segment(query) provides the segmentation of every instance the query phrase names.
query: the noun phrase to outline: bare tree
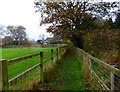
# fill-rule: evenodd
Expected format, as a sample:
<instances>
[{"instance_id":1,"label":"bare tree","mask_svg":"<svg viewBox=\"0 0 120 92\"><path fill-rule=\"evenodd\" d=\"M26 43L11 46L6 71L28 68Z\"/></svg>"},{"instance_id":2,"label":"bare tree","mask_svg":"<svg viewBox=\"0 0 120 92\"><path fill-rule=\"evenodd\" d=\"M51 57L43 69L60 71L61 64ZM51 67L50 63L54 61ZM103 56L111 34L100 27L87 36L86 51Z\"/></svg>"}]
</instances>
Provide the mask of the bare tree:
<instances>
[{"instance_id":1,"label":"bare tree","mask_svg":"<svg viewBox=\"0 0 120 92\"><path fill-rule=\"evenodd\" d=\"M6 29L5 31L5 26L4 25L0 25L0 38L1 38L7 34L8 33Z\"/></svg>"},{"instance_id":2,"label":"bare tree","mask_svg":"<svg viewBox=\"0 0 120 92\"><path fill-rule=\"evenodd\" d=\"M8 29L13 40L14 42L15 40L16 44L20 45L22 42L23 41L26 39L26 31L25 33L26 28L22 26L8 26L7 29Z\"/></svg>"}]
</instances>

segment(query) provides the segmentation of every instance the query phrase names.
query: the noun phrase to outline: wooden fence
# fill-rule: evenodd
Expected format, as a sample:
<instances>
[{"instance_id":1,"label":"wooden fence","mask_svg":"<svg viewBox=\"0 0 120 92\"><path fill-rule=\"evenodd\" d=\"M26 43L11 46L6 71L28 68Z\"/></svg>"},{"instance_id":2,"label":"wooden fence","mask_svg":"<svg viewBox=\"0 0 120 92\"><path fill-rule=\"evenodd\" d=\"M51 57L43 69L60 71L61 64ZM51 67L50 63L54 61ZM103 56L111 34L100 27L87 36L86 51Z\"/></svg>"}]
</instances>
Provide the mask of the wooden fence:
<instances>
[{"instance_id":1,"label":"wooden fence","mask_svg":"<svg viewBox=\"0 0 120 92\"><path fill-rule=\"evenodd\" d=\"M51 56L47 59L43 59L44 52L42 52L34 54L29 55L22 57L17 58L9 60L0 60L0 90L9 90L9 86L12 84L17 82L20 78L25 76L27 74L33 70L38 67L40 67L40 80L43 85L44 80L43 75L44 72L43 67L45 63L51 59L53 62L55 59L55 57L57 61L58 59L60 55L60 54L64 53L65 49L61 47L62 48L56 48L56 52L54 55L53 51L54 52L53 50L55 49L51 49ZM40 63L39 63L28 69L20 74L9 80L8 79L8 64L11 64L22 61L23 60L29 59L35 57L36 56L40 56Z\"/></svg>"},{"instance_id":2,"label":"wooden fence","mask_svg":"<svg viewBox=\"0 0 120 92\"><path fill-rule=\"evenodd\" d=\"M84 62L82 62L86 64L84 69L88 69L87 71L90 73L86 75L89 75L89 79L88 77L89 83L93 82L95 83L95 87L97 87L94 89L101 90L114 90L112 91L116 90L120 90L120 69L116 68L114 65L110 65L101 60L98 59L92 56L81 49L78 48L77 52L78 51L80 55L81 56L82 56Z\"/></svg>"}]
</instances>

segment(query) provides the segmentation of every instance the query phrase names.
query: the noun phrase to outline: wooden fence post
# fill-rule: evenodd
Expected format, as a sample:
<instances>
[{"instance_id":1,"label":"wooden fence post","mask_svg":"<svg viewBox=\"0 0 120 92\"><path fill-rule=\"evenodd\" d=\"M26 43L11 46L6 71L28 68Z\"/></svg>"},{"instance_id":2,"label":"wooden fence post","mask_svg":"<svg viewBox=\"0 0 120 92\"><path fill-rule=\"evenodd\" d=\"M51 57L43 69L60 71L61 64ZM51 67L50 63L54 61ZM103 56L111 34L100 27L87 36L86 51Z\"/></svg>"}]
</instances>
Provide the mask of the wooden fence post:
<instances>
[{"instance_id":1,"label":"wooden fence post","mask_svg":"<svg viewBox=\"0 0 120 92\"><path fill-rule=\"evenodd\" d=\"M59 53L61 56L61 47L59 47Z\"/></svg>"},{"instance_id":2,"label":"wooden fence post","mask_svg":"<svg viewBox=\"0 0 120 92\"><path fill-rule=\"evenodd\" d=\"M51 54L52 56L51 57L53 63L53 49L51 49Z\"/></svg>"},{"instance_id":3,"label":"wooden fence post","mask_svg":"<svg viewBox=\"0 0 120 92\"><path fill-rule=\"evenodd\" d=\"M65 47L63 47L63 54L65 51Z\"/></svg>"},{"instance_id":4,"label":"wooden fence post","mask_svg":"<svg viewBox=\"0 0 120 92\"><path fill-rule=\"evenodd\" d=\"M44 82L44 78L43 65L43 52L40 52L40 83L43 84Z\"/></svg>"},{"instance_id":5,"label":"wooden fence post","mask_svg":"<svg viewBox=\"0 0 120 92\"><path fill-rule=\"evenodd\" d=\"M60 49L60 54L62 54L62 46Z\"/></svg>"},{"instance_id":6,"label":"wooden fence post","mask_svg":"<svg viewBox=\"0 0 120 92\"><path fill-rule=\"evenodd\" d=\"M8 67L7 60L0 60L0 90L8 90Z\"/></svg>"},{"instance_id":7,"label":"wooden fence post","mask_svg":"<svg viewBox=\"0 0 120 92\"><path fill-rule=\"evenodd\" d=\"M110 75L111 85L111 90L114 90L114 75L111 71Z\"/></svg>"},{"instance_id":8,"label":"wooden fence post","mask_svg":"<svg viewBox=\"0 0 120 92\"><path fill-rule=\"evenodd\" d=\"M89 65L90 77L90 81L92 81L92 68L91 64L91 60L88 56Z\"/></svg>"},{"instance_id":9,"label":"wooden fence post","mask_svg":"<svg viewBox=\"0 0 120 92\"><path fill-rule=\"evenodd\" d=\"M57 59L58 61L58 48L56 48L56 53Z\"/></svg>"}]
</instances>

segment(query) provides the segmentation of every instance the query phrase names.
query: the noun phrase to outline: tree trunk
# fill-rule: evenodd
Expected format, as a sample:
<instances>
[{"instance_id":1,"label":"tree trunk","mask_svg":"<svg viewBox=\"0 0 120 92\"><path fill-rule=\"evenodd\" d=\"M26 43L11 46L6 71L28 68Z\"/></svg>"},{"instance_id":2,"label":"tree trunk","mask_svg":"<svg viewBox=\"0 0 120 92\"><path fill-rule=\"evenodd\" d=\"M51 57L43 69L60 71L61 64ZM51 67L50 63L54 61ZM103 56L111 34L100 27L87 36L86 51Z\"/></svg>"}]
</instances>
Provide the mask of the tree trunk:
<instances>
[{"instance_id":1,"label":"tree trunk","mask_svg":"<svg viewBox=\"0 0 120 92\"><path fill-rule=\"evenodd\" d=\"M83 49L83 37L82 36L80 37L76 37L74 34L71 39L71 41L72 41L74 46L79 48Z\"/></svg>"}]
</instances>

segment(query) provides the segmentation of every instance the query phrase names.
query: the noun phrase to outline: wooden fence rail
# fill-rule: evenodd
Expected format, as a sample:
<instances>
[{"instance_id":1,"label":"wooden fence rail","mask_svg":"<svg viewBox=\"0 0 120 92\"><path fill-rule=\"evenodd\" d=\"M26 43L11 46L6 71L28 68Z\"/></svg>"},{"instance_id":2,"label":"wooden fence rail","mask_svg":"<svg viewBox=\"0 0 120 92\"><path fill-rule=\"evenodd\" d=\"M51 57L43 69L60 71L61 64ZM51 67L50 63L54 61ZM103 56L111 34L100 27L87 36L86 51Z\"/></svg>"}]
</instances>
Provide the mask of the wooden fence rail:
<instances>
[{"instance_id":1,"label":"wooden fence rail","mask_svg":"<svg viewBox=\"0 0 120 92\"><path fill-rule=\"evenodd\" d=\"M39 55L39 53L35 53L37 54L33 54L25 56L12 59L6 61L8 61L8 65L9 64L21 61L21 60L25 60Z\"/></svg>"},{"instance_id":2,"label":"wooden fence rail","mask_svg":"<svg viewBox=\"0 0 120 92\"><path fill-rule=\"evenodd\" d=\"M54 59L55 56L57 61L60 53L61 55L62 50L61 52L62 48L56 48L56 52L55 55L52 48L51 51L51 56L47 59L43 59L44 52L42 52L34 54L21 57L9 60L0 60L0 90L9 90L9 85L10 85L18 81L19 79L33 70L38 67L40 67L40 80L42 85L44 82L44 73L43 66L46 62L50 60L54 61L55 57ZM23 60L29 59L33 57L38 56L39 54L40 58L40 63L39 63L28 69L20 74L9 80L8 79L8 64L9 64L22 61Z\"/></svg>"},{"instance_id":3,"label":"wooden fence rail","mask_svg":"<svg viewBox=\"0 0 120 92\"><path fill-rule=\"evenodd\" d=\"M88 64L89 70L88 70L90 73L91 78L92 76L92 80L96 80L99 85L100 89L105 90L120 90L120 69L116 68L112 65L110 65L101 60L98 59L92 56L81 49L77 48L78 52L80 55L81 56L83 57L83 61L87 63L85 64ZM93 67L96 67L94 70ZM86 69L88 69L87 67Z\"/></svg>"}]
</instances>

